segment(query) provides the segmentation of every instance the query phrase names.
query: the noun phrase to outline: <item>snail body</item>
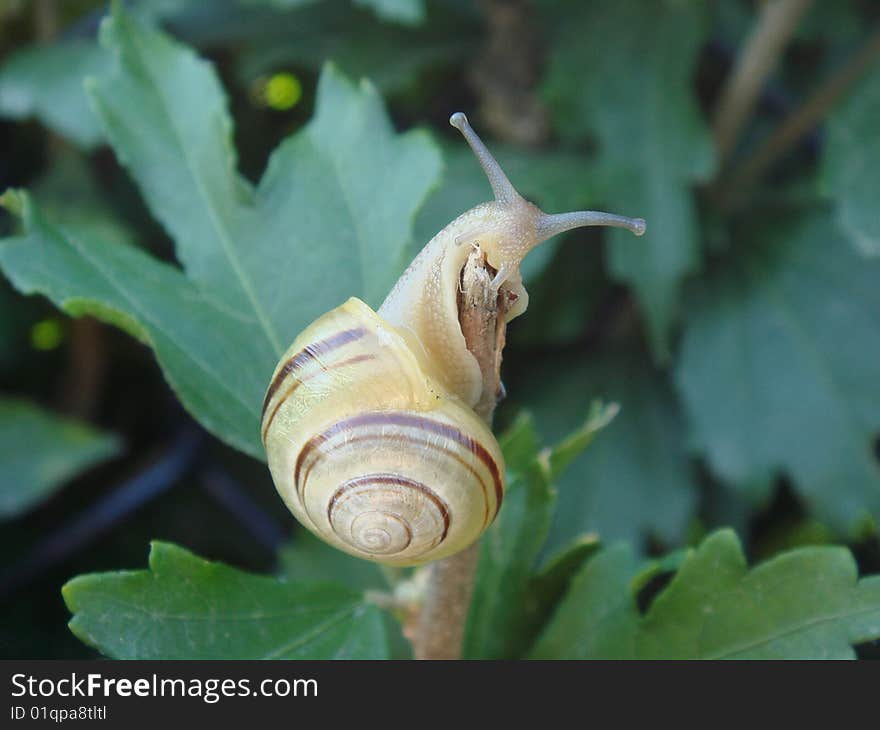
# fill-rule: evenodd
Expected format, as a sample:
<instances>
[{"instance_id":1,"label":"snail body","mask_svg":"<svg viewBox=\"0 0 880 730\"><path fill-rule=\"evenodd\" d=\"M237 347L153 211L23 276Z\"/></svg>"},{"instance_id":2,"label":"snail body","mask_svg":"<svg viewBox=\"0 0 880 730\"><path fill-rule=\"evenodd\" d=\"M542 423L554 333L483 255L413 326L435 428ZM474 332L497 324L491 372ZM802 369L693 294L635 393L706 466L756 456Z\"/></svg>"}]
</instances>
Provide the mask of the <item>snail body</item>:
<instances>
[{"instance_id":1,"label":"snail body","mask_svg":"<svg viewBox=\"0 0 880 730\"><path fill-rule=\"evenodd\" d=\"M527 251L556 233L585 225L618 225L642 234L644 221L588 211L548 216L518 194L461 113L449 120L464 134L486 172L496 198L462 214L427 243L376 312L355 297L317 319L298 336L275 368L263 405L262 436L274 482L286 505L302 524L324 540L350 554L391 565L414 565L445 557L466 548L488 527L500 509L504 493L504 463L497 441L473 409L482 396L483 379L477 361L467 347L459 320L457 296L463 267L473 247L479 247L495 274L491 286L510 303L505 316L508 321L525 311L528 301L518 268Z\"/></svg>"}]
</instances>

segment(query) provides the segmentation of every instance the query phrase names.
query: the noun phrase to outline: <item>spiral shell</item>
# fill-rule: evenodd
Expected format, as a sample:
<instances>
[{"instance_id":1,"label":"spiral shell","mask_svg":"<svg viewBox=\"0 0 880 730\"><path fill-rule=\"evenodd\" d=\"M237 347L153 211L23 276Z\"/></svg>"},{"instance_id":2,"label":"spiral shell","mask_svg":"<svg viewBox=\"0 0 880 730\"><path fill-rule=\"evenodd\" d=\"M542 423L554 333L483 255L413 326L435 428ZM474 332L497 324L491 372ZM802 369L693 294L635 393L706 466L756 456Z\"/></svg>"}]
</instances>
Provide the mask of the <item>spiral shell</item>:
<instances>
[{"instance_id":1,"label":"spiral shell","mask_svg":"<svg viewBox=\"0 0 880 730\"><path fill-rule=\"evenodd\" d=\"M480 249L493 276L490 286L507 304L505 322L523 313L528 302L519 268L524 256L543 241L559 233L583 226L616 226L643 235L645 221L594 211L547 214L520 196L462 113L455 113L449 122L461 131L486 174L495 199L464 212L429 241L399 279L377 313L355 297L320 318L299 335L277 366L263 403L262 436L274 482L285 503L303 525L328 542L353 555L392 565L415 565L451 555L473 543L497 515L504 493L504 467L500 448L489 429L472 410L485 395L484 375L461 330L458 294L464 265L472 246Z\"/></svg>"},{"instance_id":2,"label":"spiral shell","mask_svg":"<svg viewBox=\"0 0 880 730\"><path fill-rule=\"evenodd\" d=\"M285 503L301 523L324 540L355 556L392 565L415 565L456 553L477 539L498 513L504 493L504 462L494 436L468 406L439 383L418 344L403 331L390 325L360 300L353 298L321 317L300 334L278 364L267 391L263 408L262 435L273 479Z\"/></svg>"}]
</instances>

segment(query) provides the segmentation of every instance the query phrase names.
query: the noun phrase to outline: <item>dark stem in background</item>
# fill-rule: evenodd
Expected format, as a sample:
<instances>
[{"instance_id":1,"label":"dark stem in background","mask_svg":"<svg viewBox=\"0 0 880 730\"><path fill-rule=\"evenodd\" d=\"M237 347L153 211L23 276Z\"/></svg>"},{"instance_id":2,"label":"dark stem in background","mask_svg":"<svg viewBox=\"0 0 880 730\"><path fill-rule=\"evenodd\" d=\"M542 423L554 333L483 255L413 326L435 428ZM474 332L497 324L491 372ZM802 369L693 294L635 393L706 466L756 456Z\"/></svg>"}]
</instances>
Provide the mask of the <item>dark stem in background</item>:
<instances>
[{"instance_id":1,"label":"dark stem in background","mask_svg":"<svg viewBox=\"0 0 880 730\"><path fill-rule=\"evenodd\" d=\"M279 525L247 492L240 484L220 468L209 464L200 475L200 484L207 493L237 519L254 540L270 553L275 555L283 543L288 539L288 535Z\"/></svg>"},{"instance_id":2,"label":"dark stem in background","mask_svg":"<svg viewBox=\"0 0 880 730\"><path fill-rule=\"evenodd\" d=\"M103 324L93 318L85 316L74 319L71 324L71 332L68 347L68 365L62 381L62 407L64 411L82 420L90 420L94 418L103 388L108 362L107 358L106 335Z\"/></svg>"},{"instance_id":3,"label":"dark stem in background","mask_svg":"<svg viewBox=\"0 0 880 730\"><path fill-rule=\"evenodd\" d=\"M63 562L119 524L144 505L170 489L188 473L196 469L206 437L202 430L189 423L181 428L166 451L136 476L124 481L48 536L0 577L0 598L9 595L49 569ZM79 418L89 420L94 416L103 387L108 364L105 327L91 316L72 319L68 351L68 365L60 384L60 400L64 411ZM227 509L260 544L274 554L285 537L275 521L258 506L236 482L217 467L208 465L200 478L207 494ZM57 0L35 0L33 7L34 36L42 43L51 43L58 35ZM47 132L47 154L50 165L68 143L54 133ZM93 19L99 19L106 11L101 7Z\"/></svg>"},{"instance_id":4,"label":"dark stem in background","mask_svg":"<svg viewBox=\"0 0 880 730\"><path fill-rule=\"evenodd\" d=\"M271 556L276 556L279 548L287 539L287 532L248 493L244 487L221 468L208 461L204 452L209 436L194 423L189 422L178 428L171 443L157 458L153 457L139 473L123 481L60 527L33 548L0 577L0 599L7 597L46 571L70 559L79 551L120 525L139 509L171 489L188 475L192 475L208 495L231 514L257 543Z\"/></svg>"},{"instance_id":5,"label":"dark stem in background","mask_svg":"<svg viewBox=\"0 0 880 730\"><path fill-rule=\"evenodd\" d=\"M495 136L506 141L531 146L543 143L549 134L549 119L536 93L539 76L539 56L529 4L526 0L484 0L482 4L488 28L486 48L470 77L480 99L480 115ZM465 550L429 566L428 586L412 639L416 659L461 659L464 632L478 563L479 542ZM476 357L483 375L482 398L474 410L490 426L501 387L500 369L506 331L504 316L508 304L488 287L493 275L481 254L473 252L462 272L462 290L459 296L459 317L468 348Z\"/></svg>"},{"instance_id":6,"label":"dark stem in background","mask_svg":"<svg viewBox=\"0 0 880 730\"><path fill-rule=\"evenodd\" d=\"M33 10L34 14L34 32L36 37L42 44L51 41L57 33L58 29L58 18L55 0L34 0Z\"/></svg>"},{"instance_id":7,"label":"dark stem in background","mask_svg":"<svg viewBox=\"0 0 880 730\"><path fill-rule=\"evenodd\" d=\"M480 99L479 115L494 135L504 141L531 146L539 145L546 140L550 128L548 116L536 92L540 74L539 50L535 35L536 26L528 0L484 0L482 4L486 18L488 35L485 49L470 75L470 80Z\"/></svg>"},{"instance_id":8,"label":"dark stem in background","mask_svg":"<svg viewBox=\"0 0 880 730\"><path fill-rule=\"evenodd\" d=\"M194 467L205 439L204 432L188 424L177 436L170 447L159 459L135 476L123 482L94 504L86 508L66 524L51 534L14 565L11 570L0 578L0 598L8 595L45 571L69 558L73 554L114 527L136 510L173 486Z\"/></svg>"},{"instance_id":9,"label":"dark stem in background","mask_svg":"<svg viewBox=\"0 0 880 730\"><path fill-rule=\"evenodd\" d=\"M721 184L716 194L716 201L723 210L729 211L744 203L749 191L770 167L790 150L794 145L826 116L856 81L869 71L880 58L880 28L877 28L862 47L849 61L825 80L807 101L784 120L772 135L760 145L754 154L732 172Z\"/></svg>"},{"instance_id":10,"label":"dark stem in background","mask_svg":"<svg viewBox=\"0 0 880 730\"><path fill-rule=\"evenodd\" d=\"M90 317L80 317L72 321L69 340L67 369L60 383L61 389L60 401L62 410L79 419L90 420L94 417L102 390L107 368L105 333L102 324ZM49 44L57 37L59 24L56 0L36 0L33 7L34 19L34 33L40 43ZM47 134L47 164L50 169L54 161L67 145L67 141L49 130Z\"/></svg>"},{"instance_id":11,"label":"dark stem in background","mask_svg":"<svg viewBox=\"0 0 880 730\"><path fill-rule=\"evenodd\" d=\"M745 44L738 55L736 63L725 84L714 114L713 127L720 169L735 147L741 131L751 117L765 82L774 69L786 45L793 35L802 17L812 4L812 0L771 0L763 5L758 18Z\"/></svg>"}]
</instances>

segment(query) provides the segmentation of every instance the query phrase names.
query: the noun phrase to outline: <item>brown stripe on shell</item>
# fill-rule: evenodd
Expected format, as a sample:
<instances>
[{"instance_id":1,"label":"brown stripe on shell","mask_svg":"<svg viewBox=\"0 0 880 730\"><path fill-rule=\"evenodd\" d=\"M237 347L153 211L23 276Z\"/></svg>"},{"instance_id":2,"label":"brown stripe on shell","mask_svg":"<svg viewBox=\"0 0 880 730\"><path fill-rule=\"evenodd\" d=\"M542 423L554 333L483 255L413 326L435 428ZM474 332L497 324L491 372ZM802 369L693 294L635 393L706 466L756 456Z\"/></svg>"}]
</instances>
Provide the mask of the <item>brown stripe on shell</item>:
<instances>
[{"instance_id":1,"label":"brown stripe on shell","mask_svg":"<svg viewBox=\"0 0 880 730\"><path fill-rule=\"evenodd\" d=\"M264 424L262 428L262 440L265 443L267 433L278 411L283 404L298 388L299 386L320 374L359 363L375 360L377 356L370 354L360 354L335 363L328 367L322 367L322 369L311 372L300 378L294 377L294 383L278 398L267 419L264 413Z\"/></svg>"},{"instance_id":2,"label":"brown stripe on shell","mask_svg":"<svg viewBox=\"0 0 880 730\"><path fill-rule=\"evenodd\" d=\"M484 496L485 509L484 514L484 528L490 523L489 505L490 506L489 488L479 471L471 464L466 461L454 451L441 445L424 440L421 440L405 434L394 434L393 438L407 443L412 446L418 446L435 449L454 460L470 473L480 485ZM321 457L328 457L339 449L353 445L386 438L388 434L374 433L348 438L342 443L335 445L331 448L321 453ZM305 470L303 477L304 484L308 479L309 473L314 465L314 463Z\"/></svg>"},{"instance_id":3,"label":"brown stripe on shell","mask_svg":"<svg viewBox=\"0 0 880 730\"><path fill-rule=\"evenodd\" d=\"M499 512L503 497L503 485L497 465L489 452L480 444L454 426L414 414L395 412L368 412L337 422L323 432L309 439L301 450L297 458L294 471L294 486L304 503L305 482L300 484L301 473L306 460L314 449L342 431L367 425L401 425L420 429L443 436L463 446L481 460L490 472L494 483L496 500L495 516Z\"/></svg>"},{"instance_id":4,"label":"brown stripe on shell","mask_svg":"<svg viewBox=\"0 0 880 730\"><path fill-rule=\"evenodd\" d=\"M286 362L273 379L266 393L262 409L262 415L264 416L270 400L285 378L292 372L332 350L361 338L367 333L364 327L357 327L339 332L325 339L308 345L290 358Z\"/></svg>"},{"instance_id":5,"label":"brown stripe on shell","mask_svg":"<svg viewBox=\"0 0 880 730\"><path fill-rule=\"evenodd\" d=\"M334 506L346 493L352 489L365 484L380 484L401 486L417 490L428 498L440 512L443 522L443 531L439 539L434 543L433 547L443 542L447 536L450 525L450 510L446 502L431 489L423 483L404 477L392 474L371 474L354 478L346 482L338 488L329 501L327 511L328 521L333 524L331 515ZM406 525L411 540L411 531L406 521L400 520Z\"/></svg>"}]
</instances>

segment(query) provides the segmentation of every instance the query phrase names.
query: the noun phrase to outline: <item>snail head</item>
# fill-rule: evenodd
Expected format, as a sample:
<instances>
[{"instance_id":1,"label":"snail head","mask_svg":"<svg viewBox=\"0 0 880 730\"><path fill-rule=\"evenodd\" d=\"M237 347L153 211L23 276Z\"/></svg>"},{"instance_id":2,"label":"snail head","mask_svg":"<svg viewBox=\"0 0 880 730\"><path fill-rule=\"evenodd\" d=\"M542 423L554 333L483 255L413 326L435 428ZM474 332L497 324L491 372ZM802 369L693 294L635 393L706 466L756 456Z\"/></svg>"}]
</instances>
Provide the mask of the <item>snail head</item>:
<instances>
[{"instance_id":1,"label":"snail head","mask_svg":"<svg viewBox=\"0 0 880 730\"><path fill-rule=\"evenodd\" d=\"M646 227L644 219L627 217L598 211L579 211L551 214L546 213L520 195L511 183L497 161L470 125L464 113L456 112L450 118L450 124L461 132L477 158L489 181L495 200L480 208L480 244L486 247L488 261L497 272L492 284L497 288L514 273L527 253L539 244L557 234L577 228L591 226L608 226L624 228L639 236L644 234Z\"/></svg>"}]
</instances>

